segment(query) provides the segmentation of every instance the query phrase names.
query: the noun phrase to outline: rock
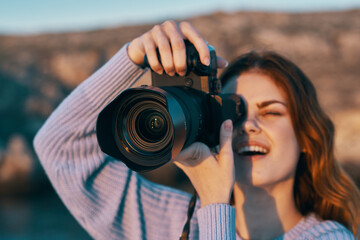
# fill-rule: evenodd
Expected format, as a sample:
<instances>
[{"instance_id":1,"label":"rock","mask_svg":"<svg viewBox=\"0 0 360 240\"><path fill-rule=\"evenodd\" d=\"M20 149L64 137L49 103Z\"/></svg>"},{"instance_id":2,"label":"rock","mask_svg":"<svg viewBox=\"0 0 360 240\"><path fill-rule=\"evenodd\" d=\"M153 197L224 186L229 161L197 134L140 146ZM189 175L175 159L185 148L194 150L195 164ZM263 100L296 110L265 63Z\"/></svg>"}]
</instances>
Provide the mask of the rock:
<instances>
[{"instance_id":1,"label":"rock","mask_svg":"<svg viewBox=\"0 0 360 240\"><path fill-rule=\"evenodd\" d=\"M70 88L74 88L75 87L95 71L95 66L96 67L99 59L99 55L93 51L79 52L75 51L68 53L58 53L52 58L50 62L50 66L54 75L65 85Z\"/></svg>"},{"instance_id":2,"label":"rock","mask_svg":"<svg viewBox=\"0 0 360 240\"><path fill-rule=\"evenodd\" d=\"M360 163L358 159L360 155L360 110L349 110L345 111L337 112L333 119L335 126L336 131L335 132L335 149L337 158L340 162L345 163L351 161L356 161Z\"/></svg>"},{"instance_id":3,"label":"rock","mask_svg":"<svg viewBox=\"0 0 360 240\"><path fill-rule=\"evenodd\" d=\"M13 135L9 140L7 148L1 157L0 168L0 194L13 194L29 192L31 188L31 177L35 169L35 164L34 159L25 140L22 136L18 135Z\"/></svg>"},{"instance_id":4,"label":"rock","mask_svg":"<svg viewBox=\"0 0 360 240\"><path fill-rule=\"evenodd\" d=\"M350 31L352 32L347 32L340 34L337 40L340 48L341 55L344 61L351 66L355 66L359 67L356 64L360 62L360 31Z\"/></svg>"}]
</instances>

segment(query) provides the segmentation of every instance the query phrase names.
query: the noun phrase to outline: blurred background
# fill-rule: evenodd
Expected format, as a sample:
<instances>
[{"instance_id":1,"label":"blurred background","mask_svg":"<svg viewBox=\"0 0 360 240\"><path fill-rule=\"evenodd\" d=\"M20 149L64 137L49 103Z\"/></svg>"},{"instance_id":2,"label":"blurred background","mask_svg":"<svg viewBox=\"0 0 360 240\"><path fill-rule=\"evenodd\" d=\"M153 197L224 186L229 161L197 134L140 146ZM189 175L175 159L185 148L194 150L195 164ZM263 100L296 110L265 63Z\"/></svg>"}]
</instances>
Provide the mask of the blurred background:
<instances>
[{"instance_id":1,"label":"blurred background","mask_svg":"<svg viewBox=\"0 0 360 240\"><path fill-rule=\"evenodd\" d=\"M173 1L156 0L150 1L88 1L2 0L0 4L0 222L0 239L91 239L72 217L57 196L46 177L32 147L32 139L51 112L73 89L101 66L125 44L149 29L155 24L170 19L190 21L216 50L218 54L230 61L240 54L250 50L275 50L297 63L315 84L321 103L336 125L336 155L341 165L360 187L360 7L360 0L274 1L258 0L248 1L226 0L195 1L191 0ZM189 190L188 181L173 165L170 164L145 176L153 181Z\"/></svg>"}]
</instances>

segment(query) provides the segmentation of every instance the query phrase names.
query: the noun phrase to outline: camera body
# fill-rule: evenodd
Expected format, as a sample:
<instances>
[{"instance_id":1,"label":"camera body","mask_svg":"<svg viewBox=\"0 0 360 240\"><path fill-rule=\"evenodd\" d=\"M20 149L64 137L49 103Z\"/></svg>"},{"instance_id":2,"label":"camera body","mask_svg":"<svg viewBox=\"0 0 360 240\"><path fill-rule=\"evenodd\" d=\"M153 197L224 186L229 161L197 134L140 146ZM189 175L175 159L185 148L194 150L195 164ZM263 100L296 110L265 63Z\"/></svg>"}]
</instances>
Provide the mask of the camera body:
<instances>
[{"instance_id":1,"label":"camera body","mask_svg":"<svg viewBox=\"0 0 360 240\"><path fill-rule=\"evenodd\" d=\"M214 147L219 144L219 138L220 126L224 120L230 119L234 122L240 121L245 114L244 104L239 96L232 94L221 94L221 83L217 76L217 60L214 48L209 45L210 57L210 65L206 66L202 64L195 48L190 42L186 41L187 71L186 76L171 76L164 74L160 75L151 70L151 86L145 86L125 90L120 95L100 112L97 122L97 134L98 142L102 151L111 156L122 161L131 169L137 171L148 171L159 167L176 157L182 149L197 141L202 142L210 147ZM147 65L146 56L143 64Z\"/></svg>"},{"instance_id":2,"label":"camera body","mask_svg":"<svg viewBox=\"0 0 360 240\"><path fill-rule=\"evenodd\" d=\"M152 86L159 87L170 87L179 86L186 87L198 90L205 93L212 94L219 94L221 90L221 81L217 77L217 59L215 49L210 45L208 45L210 56L210 63L208 67L202 64L198 53L195 47L187 40L185 40L186 54L186 59L187 71L185 76L180 76L176 74L175 76L171 76L164 74L160 75L153 71L151 71L151 76ZM144 62L144 67L150 67L147 60L147 58L145 55ZM160 56L158 52L158 59L160 59Z\"/></svg>"}]
</instances>

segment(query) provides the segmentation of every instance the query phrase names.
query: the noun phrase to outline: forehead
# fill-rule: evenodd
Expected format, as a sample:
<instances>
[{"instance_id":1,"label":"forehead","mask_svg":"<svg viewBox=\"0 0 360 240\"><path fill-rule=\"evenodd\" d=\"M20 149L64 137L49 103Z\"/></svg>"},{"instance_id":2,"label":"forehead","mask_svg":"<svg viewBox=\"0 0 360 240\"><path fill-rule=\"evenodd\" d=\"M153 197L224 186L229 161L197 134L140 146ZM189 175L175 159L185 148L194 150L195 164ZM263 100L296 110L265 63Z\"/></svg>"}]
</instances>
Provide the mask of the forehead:
<instances>
[{"instance_id":1,"label":"forehead","mask_svg":"<svg viewBox=\"0 0 360 240\"><path fill-rule=\"evenodd\" d=\"M247 101L256 101L277 100L286 102L286 96L284 91L276 84L274 79L267 75L263 73L257 72L245 72L239 76L235 76L223 87L222 93L228 93L240 95Z\"/></svg>"}]
</instances>

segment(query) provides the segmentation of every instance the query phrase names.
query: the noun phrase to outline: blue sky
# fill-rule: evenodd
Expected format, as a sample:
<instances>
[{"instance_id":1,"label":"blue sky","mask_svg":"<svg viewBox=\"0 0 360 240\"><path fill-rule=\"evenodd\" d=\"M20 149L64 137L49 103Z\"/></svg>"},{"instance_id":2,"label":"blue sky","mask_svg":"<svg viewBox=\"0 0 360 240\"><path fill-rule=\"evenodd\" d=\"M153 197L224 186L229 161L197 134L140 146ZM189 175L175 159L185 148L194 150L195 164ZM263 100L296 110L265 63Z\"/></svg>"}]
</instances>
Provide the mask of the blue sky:
<instances>
[{"instance_id":1,"label":"blue sky","mask_svg":"<svg viewBox=\"0 0 360 240\"><path fill-rule=\"evenodd\" d=\"M332 11L349 9L354 8L360 8L360 0L267 0L175 0L171 1L159 0L102 0L104 1L87 0L0 0L0 34L26 34L48 32L69 31L88 30L106 27L112 27L120 25L150 23L161 21L167 19L177 19L197 15L207 14L216 11L221 11L228 12L245 10L266 11L305 12L306 11Z\"/></svg>"}]
</instances>

